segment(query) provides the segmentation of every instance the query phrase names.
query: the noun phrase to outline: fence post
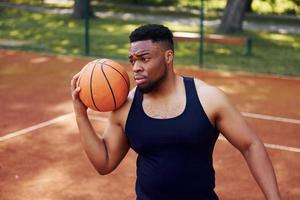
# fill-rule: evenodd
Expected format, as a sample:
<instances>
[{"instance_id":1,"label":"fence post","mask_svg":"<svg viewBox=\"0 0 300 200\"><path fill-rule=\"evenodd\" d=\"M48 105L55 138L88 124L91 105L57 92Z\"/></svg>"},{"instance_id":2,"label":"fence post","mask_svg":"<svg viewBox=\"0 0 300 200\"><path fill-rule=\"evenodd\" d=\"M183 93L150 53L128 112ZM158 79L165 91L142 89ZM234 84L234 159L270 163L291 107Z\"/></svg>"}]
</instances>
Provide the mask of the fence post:
<instances>
[{"instance_id":1,"label":"fence post","mask_svg":"<svg viewBox=\"0 0 300 200\"><path fill-rule=\"evenodd\" d=\"M84 24L85 34L85 55L89 56L88 55L90 54L89 45L89 0L84 0L84 22L85 26Z\"/></svg>"},{"instance_id":2,"label":"fence post","mask_svg":"<svg viewBox=\"0 0 300 200\"><path fill-rule=\"evenodd\" d=\"M203 25L204 17L204 0L200 0L200 39L199 43L200 41L199 54L199 66L201 67L203 65L204 61L204 55L203 57L204 51L204 23Z\"/></svg>"}]
</instances>

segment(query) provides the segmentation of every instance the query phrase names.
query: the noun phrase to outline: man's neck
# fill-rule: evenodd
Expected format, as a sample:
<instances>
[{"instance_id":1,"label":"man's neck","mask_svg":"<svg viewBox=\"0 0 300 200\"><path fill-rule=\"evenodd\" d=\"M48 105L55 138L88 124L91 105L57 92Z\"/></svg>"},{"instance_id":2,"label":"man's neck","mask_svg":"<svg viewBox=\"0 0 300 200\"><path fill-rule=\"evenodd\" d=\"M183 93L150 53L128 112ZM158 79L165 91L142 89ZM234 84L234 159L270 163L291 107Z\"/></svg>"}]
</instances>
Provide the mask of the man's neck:
<instances>
[{"instance_id":1,"label":"man's neck","mask_svg":"<svg viewBox=\"0 0 300 200\"><path fill-rule=\"evenodd\" d=\"M148 93L145 93L144 96L146 98L160 99L167 98L171 95L175 93L175 92L179 86L180 82L182 78L177 75L173 72L171 73L169 73L165 79L158 88Z\"/></svg>"}]
</instances>

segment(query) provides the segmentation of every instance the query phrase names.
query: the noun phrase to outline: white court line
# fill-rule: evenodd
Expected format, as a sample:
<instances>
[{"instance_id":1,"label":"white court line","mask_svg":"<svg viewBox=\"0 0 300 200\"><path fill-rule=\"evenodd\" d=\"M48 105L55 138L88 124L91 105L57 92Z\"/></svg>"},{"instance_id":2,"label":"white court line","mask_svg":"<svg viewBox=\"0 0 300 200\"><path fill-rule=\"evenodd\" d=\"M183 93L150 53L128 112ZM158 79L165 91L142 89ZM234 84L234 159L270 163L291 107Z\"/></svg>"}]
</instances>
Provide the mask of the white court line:
<instances>
[{"instance_id":1,"label":"white court line","mask_svg":"<svg viewBox=\"0 0 300 200\"><path fill-rule=\"evenodd\" d=\"M249 118L252 118L264 120L276 121L280 122L296 124L300 124L300 120L287 118L280 117L276 117L268 115L265 115L253 113L241 112L242 115ZM108 121L103 119L106 119L103 117L99 117L102 119L100 120L98 116L93 116L89 118L91 119L101 121Z\"/></svg>"},{"instance_id":2,"label":"white court line","mask_svg":"<svg viewBox=\"0 0 300 200\"><path fill-rule=\"evenodd\" d=\"M268 115L265 115L253 113L241 112L242 115L249 118L252 118L266 120L282 122L296 124L300 124L300 120L296 119L285 118L281 117L276 117ZM91 116L90 119L102 121L104 122L106 120L104 120L105 118L103 117Z\"/></svg>"},{"instance_id":3,"label":"white court line","mask_svg":"<svg viewBox=\"0 0 300 200\"><path fill-rule=\"evenodd\" d=\"M300 153L300 148L292 147L281 145L274 144L264 143L264 146L268 148L277 150L288 151L293 152ZM218 140L227 141L228 141L224 136L220 135L218 138Z\"/></svg>"},{"instance_id":4,"label":"white court line","mask_svg":"<svg viewBox=\"0 0 300 200\"><path fill-rule=\"evenodd\" d=\"M69 113L64 115L63 115L53 119L24 129L11 133L7 134L4 136L0 137L0 142L17 136L22 135L34 130L50 125L63 120L70 116L74 115L73 113ZM254 118L266 120L277 121L289 123L294 123L298 124L300 120L284 118L258 114L242 112L242 113L245 117L249 117ZM264 143L264 144L267 148L286 151L295 152L300 153L300 148L285 146L281 145ZM108 121L106 117L89 116L90 120L95 120L103 122L107 122ZM221 136L217 139L223 140L227 140L222 136Z\"/></svg>"},{"instance_id":5,"label":"white court line","mask_svg":"<svg viewBox=\"0 0 300 200\"><path fill-rule=\"evenodd\" d=\"M20 130L15 132L9 133L4 136L0 137L0 142L10 139L14 137L15 137L26 134L34 130L56 123L65 119L73 115L73 113L69 113L64 115L63 115L47 121L43 122L27 128L23 129Z\"/></svg>"},{"instance_id":6,"label":"white court line","mask_svg":"<svg viewBox=\"0 0 300 200\"><path fill-rule=\"evenodd\" d=\"M296 124L300 124L300 120L296 119L292 119L288 118L278 117L267 115L258 114L254 113L241 112L242 115L246 117L260 119L274 121L289 123Z\"/></svg>"},{"instance_id":7,"label":"white court line","mask_svg":"<svg viewBox=\"0 0 300 200\"><path fill-rule=\"evenodd\" d=\"M286 146L274 144L264 143L265 147L272 149L279 150L294 152L300 153L300 148ZM98 117L95 116L91 117L90 118L90 119L103 122L107 122L107 118L102 117ZM220 140L224 140L228 141L227 140L224 136L220 135L218 139Z\"/></svg>"},{"instance_id":8,"label":"white court line","mask_svg":"<svg viewBox=\"0 0 300 200\"><path fill-rule=\"evenodd\" d=\"M287 151L295 152L300 153L300 148L286 146L273 144L264 143L265 147L272 149Z\"/></svg>"}]
</instances>

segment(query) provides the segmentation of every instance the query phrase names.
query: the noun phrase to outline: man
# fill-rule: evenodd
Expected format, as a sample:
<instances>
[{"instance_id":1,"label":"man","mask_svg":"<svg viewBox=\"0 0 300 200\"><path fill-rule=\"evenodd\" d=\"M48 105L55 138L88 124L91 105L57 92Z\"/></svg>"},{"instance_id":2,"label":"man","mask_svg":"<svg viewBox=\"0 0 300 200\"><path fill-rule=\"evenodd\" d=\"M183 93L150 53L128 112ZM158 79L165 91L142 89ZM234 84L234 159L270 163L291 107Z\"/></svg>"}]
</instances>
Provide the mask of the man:
<instances>
[{"instance_id":1,"label":"man","mask_svg":"<svg viewBox=\"0 0 300 200\"><path fill-rule=\"evenodd\" d=\"M212 155L214 146L220 132L226 137L228 141L242 153L252 173L267 199L278 200L280 197L274 171L263 144L254 132L249 128L241 115L229 101L222 91L197 79L178 76L174 71L173 66L174 54L173 37L171 32L168 28L161 25L150 24L142 26L133 31L130 36L130 43L129 60L132 65L133 75L137 85L129 94L127 102L119 109L110 114L108 126L101 138L97 136L87 116L87 109L81 102L78 96L80 89L75 85L80 73L74 76L71 82L71 87L75 114L83 146L89 158L99 173L103 175L112 172L120 163L130 148L138 152L137 165L137 171L136 192L138 200L214 200L219 199L214 191L215 183Z\"/></svg>"}]
</instances>

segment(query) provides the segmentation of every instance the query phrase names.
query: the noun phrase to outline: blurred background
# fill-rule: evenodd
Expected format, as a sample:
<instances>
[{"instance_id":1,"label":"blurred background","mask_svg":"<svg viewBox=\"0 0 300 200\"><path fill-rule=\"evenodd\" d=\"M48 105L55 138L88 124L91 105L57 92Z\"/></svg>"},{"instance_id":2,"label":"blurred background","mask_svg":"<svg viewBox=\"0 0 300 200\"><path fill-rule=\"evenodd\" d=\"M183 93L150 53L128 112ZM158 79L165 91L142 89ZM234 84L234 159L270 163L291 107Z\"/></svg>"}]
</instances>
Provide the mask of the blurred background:
<instances>
[{"instance_id":1,"label":"blurred background","mask_svg":"<svg viewBox=\"0 0 300 200\"><path fill-rule=\"evenodd\" d=\"M200 42L176 42L176 66L182 68L201 68L218 70L241 71L269 74L300 76L300 0L142 0L26 0L1 0L0 5L0 48L3 48L80 56L103 57L121 60L126 60L129 46L128 36L133 29L142 24L151 23L158 23L166 25L174 32L184 32L201 33L206 36L216 34L228 37L251 39L251 54L244 53L249 48L246 44L238 45L204 42L202 46Z\"/></svg>"}]
</instances>

